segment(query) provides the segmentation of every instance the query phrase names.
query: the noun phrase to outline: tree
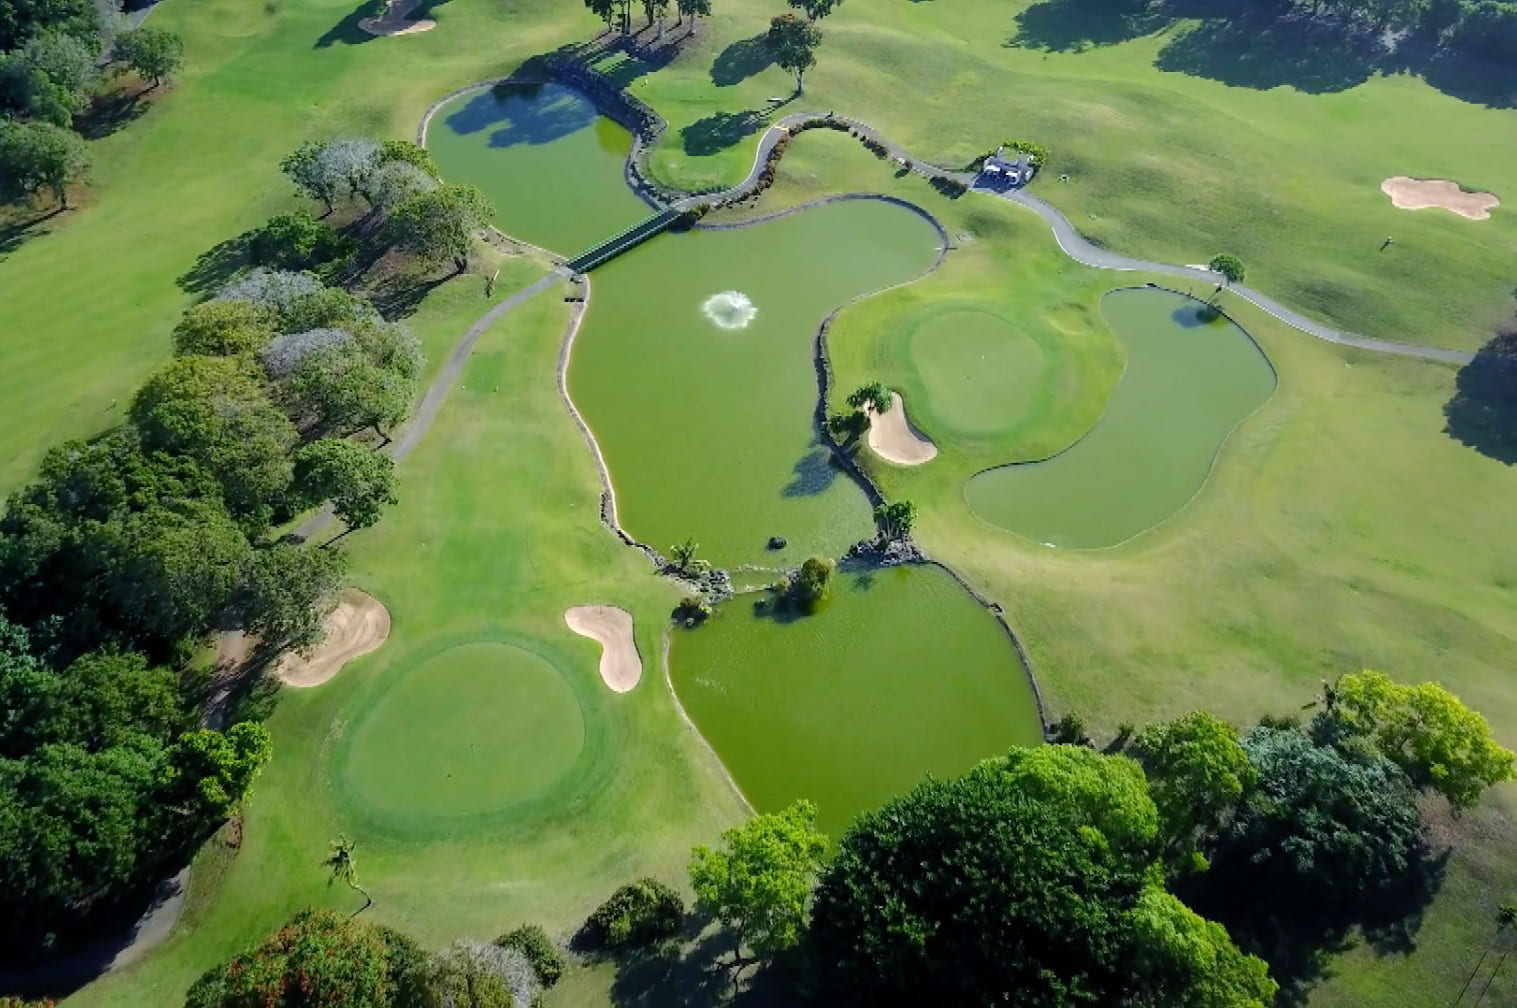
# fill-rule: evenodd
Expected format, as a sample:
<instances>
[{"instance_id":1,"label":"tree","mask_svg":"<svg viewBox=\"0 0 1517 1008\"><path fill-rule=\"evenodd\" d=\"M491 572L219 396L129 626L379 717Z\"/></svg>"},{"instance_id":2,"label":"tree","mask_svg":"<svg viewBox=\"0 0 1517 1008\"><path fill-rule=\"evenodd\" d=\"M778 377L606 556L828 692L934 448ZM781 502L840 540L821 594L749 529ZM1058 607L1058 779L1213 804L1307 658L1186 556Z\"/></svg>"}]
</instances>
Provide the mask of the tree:
<instances>
[{"instance_id":1,"label":"tree","mask_svg":"<svg viewBox=\"0 0 1517 1008\"><path fill-rule=\"evenodd\" d=\"M1199 858L1198 842L1216 831L1246 791L1252 787L1257 777L1234 727L1204 712L1195 712L1173 721L1149 726L1138 735L1128 751L1143 766L1160 819L1160 834L1166 861L1175 866L1185 858Z\"/></svg>"},{"instance_id":2,"label":"tree","mask_svg":"<svg viewBox=\"0 0 1517 1008\"><path fill-rule=\"evenodd\" d=\"M19 123L0 118L0 199L10 202L33 199L41 191L49 191L61 209L68 209L67 185L84 180L89 170L89 156L83 139L71 130L46 122Z\"/></svg>"},{"instance_id":3,"label":"tree","mask_svg":"<svg viewBox=\"0 0 1517 1008\"><path fill-rule=\"evenodd\" d=\"M900 539L909 537L913 528L917 513L914 503L908 501L886 502L874 508L874 517L882 535L888 539Z\"/></svg>"},{"instance_id":4,"label":"tree","mask_svg":"<svg viewBox=\"0 0 1517 1008\"><path fill-rule=\"evenodd\" d=\"M252 302L242 301L210 300L196 305L187 310L172 333L175 356L234 356L257 353L275 337L271 312Z\"/></svg>"},{"instance_id":5,"label":"tree","mask_svg":"<svg viewBox=\"0 0 1517 1008\"><path fill-rule=\"evenodd\" d=\"M69 126L72 117L87 109L100 79L98 38L85 39L65 31L50 30L34 35L20 51L21 64L30 72L27 77L29 112L47 118L59 126ZM47 115L55 109L57 114Z\"/></svg>"},{"instance_id":6,"label":"tree","mask_svg":"<svg viewBox=\"0 0 1517 1008\"><path fill-rule=\"evenodd\" d=\"M803 93L804 74L816 64L816 51L822 40L821 32L814 24L789 13L772 19L766 37L769 46L774 55L776 64L795 75L797 95Z\"/></svg>"},{"instance_id":7,"label":"tree","mask_svg":"<svg viewBox=\"0 0 1517 1008\"><path fill-rule=\"evenodd\" d=\"M609 31L617 14L617 0L585 0L586 7L597 16L601 18Z\"/></svg>"},{"instance_id":8,"label":"tree","mask_svg":"<svg viewBox=\"0 0 1517 1008\"><path fill-rule=\"evenodd\" d=\"M827 596L836 566L831 559L823 557L811 557L804 562L794 582L793 591L796 598L804 604L813 604L822 600Z\"/></svg>"},{"instance_id":9,"label":"tree","mask_svg":"<svg viewBox=\"0 0 1517 1008\"><path fill-rule=\"evenodd\" d=\"M238 358L187 356L176 359L154 374L135 396L129 414L147 449L166 451L196 459L214 473L222 485L227 510L250 530L260 531L267 526L275 503L286 498L294 472L289 452L298 438L289 418L270 401L267 388L253 363Z\"/></svg>"},{"instance_id":10,"label":"tree","mask_svg":"<svg viewBox=\"0 0 1517 1008\"><path fill-rule=\"evenodd\" d=\"M649 26L651 26L656 18L661 21L667 12L671 0L640 0Z\"/></svg>"},{"instance_id":11,"label":"tree","mask_svg":"<svg viewBox=\"0 0 1517 1008\"><path fill-rule=\"evenodd\" d=\"M336 1008L340 1006L382 1006L391 1004L390 996L394 986L393 952L383 929L323 909L302 911L257 946L208 971L188 990L185 1008L260 1008L268 1004L284 1008Z\"/></svg>"},{"instance_id":12,"label":"tree","mask_svg":"<svg viewBox=\"0 0 1517 1008\"><path fill-rule=\"evenodd\" d=\"M380 142L375 158L377 165L404 164L413 167L434 179L440 177L440 172L430 152L425 148L409 140L397 139L385 139Z\"/></svg>"},{"instance_id":13,"label":"tree","mask_svg":"<svg viewBox=\"0 0 1517 1008\"><path fill-rule=\"evenodd\" d=\"M252 551L244 567L238 605L238 613L244 629L260 638L264 645L276 649L305 649L319 642L323 635L325 619L335 606L347 566L347 556L339 549L310 549L280 543Z\"/></svg>"},{"instance_id":14,"label":"tree","mask_svg":"<svg viewBox=\"0 0 1517 1008\"><path fill-rule=\"evenodd\" d=\"M181 69L184 61L184 47L181 38L172 31L145 25L123 32L115 38L112 50L112 58L151 82L151 90Z\"/></svg>"},{"instance_id":15,"label":"tree","mask_svg":"<svg viewBox=\"0 0 1517 1008\"><path fill-rule=\"evenodd\" d=\"M702 569L707 565L696 558L700 545L692 538L688 538L684 542L671 546L670 550L673 564L676 569L684 573L688 573Z\"/></svg>"},{"instance_id":16,"label":"tree","mask_svg":"<svg viewBox=\"0 0 1517 1008\"><path fill-rule=\"evenodd\" d=\"M711 15L711 0L676 0L676 6L678 14L677 24L687 16L691 21L691 30L693 32L697 18Z\"/></svg>"},{"instance_id":17,"label":"tree","mask_svg":"<svg viewBox=\"0 0 1517 1008\"><path fill-rule=\"evenodd\" d=\"M33 35L49 29L56 29L82 39L98 37L100 16L97 10L89 0L0 0L0 51L15 49L23 46Z\"/></svg>"},{"instance_id":18,"label":"tree","mask_svg":"<svg viewBox=\"0 0 1517 1008\"><path fill-rule=\"evenodd\" d=\"M332 502L334 512L351 529L363 529L375 524L388 506L396 503L394 461L390 456L343 439L323 438L302 447L295 456L295 486L303 501L312 504L327 500Z\"/></svg>"},{"instance_id":19,"label":"tree","mask_svg":"<svg viewBox=\"0 0 1517 1008\"><path fill-rule=\"evenodd\" d=\"M226 816L247 796L255 779L272 754L271 736L263 725L251 722L240 722L224 732L202 729L184 733L167 752L168 769L165 775L165 801L198 818L218 821Z\"/></svg>"},{"instance_id":20,"label":"tree","mask_svg":"<svg viewBox=\"0 0 1517 1008\"><path fill-rule=\"evenodd\" d=\"M677 936L683 925L685 910L684 900L672 888L653 878L644 878L621 886L591 914L586 923L587 934L595 942L613 948L645 946Z\"/></svg>"},{"instance_id":21,"label":"tree","mask_svg":"<svg viewBox=\"0 0 1517 1008\"><path fill-rule=\"evenodd\" d=\"M431 1003L448 1008L515 1008L518 1002L512 989L499 973L490 966L483 949L472 948L464 944L458 944L434 958L433 969Z\"/></svg>"},{"instance_id":22,"label":"tree","mask_svg":"<svg viewBox=\"0 0 1517 1008\"><path fill-rule=\"evenodd\" d=\"M746 824L723 832L721 848L698 846L693 850L689 871L698 909L708 912L723 925L732 943L734 978L746 964L742 952L746 946L761 961L800 942L816 872L821 868L827 849L827 838L815 828L816 808L812 803L800 800L779 813L757 815Z\"/></svg>"},{"instance_id":23,"label":"tree","mask_svg":"<svg viewBox=\"0 0 1517 1008\"><path fill-rule=\"evenodd\" d=\"M344 342L333 342L318 348L301 357L293 372L282 385L284 397L295 417L307 431L319 433L333 431L346 434L368 427L382 435L406 416L416 391L416 376L384 367L371 358L365 347L354 338ZM271 351L281 344L277 340L269 346Z\"/></svg>"},{"instance_id":24,"label":"tree","mask_svg":"<svg viewBox=\"0 0 1517 1008\"><path fill-rule=\"evenodd\" d=\"M1457 811L1472 808L1487 787L1513 778L1517 757L1494 741L1488 722L1441 685L1430 682L1414 685L1398 684L1382 673L1367 671L1342 675L1332 688L1332 708L1320 714L1316 730L1332 738L1351 733L1371 740L1378 752L1402 769L1416 787L1444 795Z\"/></svg>"},{"instance_id":25,"label":"tree","mask_svg":"<svg viewBox=\"0 0 1517 1008\"><path fill-rule=\"evenodd\" d=\"M842 0L788 0L789 6L805 13L806 17L813 22L827 16L840 4Z\"/></svg>"},{"instance_id":26,"label":"tree","mask_svg":"<svg viewBox=\"0 0 1517 1008\"><path fill-rule=\"evenodd\" d=\"M1230 254L1223 253L1216 255L1209 261L1208 266L1210 270L1223 276L1226 283L1230 284L1242 282L1245 276L1245 267L1240 259Z\"/></svg>"},{"instance_id":27,"label":"tree","mask_svg":"<svg viewBox=\"0 0 1517 1008\"><path fill-rule=\"evenodd\" d=\"M325 265L350 254L357 246L353 240L324 225L307 211L300 210L290 213L276 215L254 234L249 249L253 261L259 265L279 269L307 269Z\"/></svg>"},{"instance_id":28,"label":"tree","mask_svg":"<svg viewBox=\"0 0 1517 1008\"><path fill-rule=\"evenodd\" d=\"M1495 921L1496 928L1490 943L1486 945L1479 960L1460 989L1452 1004L1452 1008L1456 1008L1463 1000L1465 994L1481 971L1486 960L1501 938L1517 924L1517 907L1510 904L1502 904L1498 909ZM1498 963L1506 958L1505 951ZM1478 997L1475 1003L1479 1003Z\"/></svg>"},{"instance_id":29,"label":"tree","mask_svg":"<svg viewBox=\"0 0 1517 1008\"><path fill-rule=\"evenodd\" d=\"M1268 1006L1275 992L1262 963L1237 951L1220 927L1190 915L1152 880L1159 819L1140 768L1130 760L1071 745L1012 750L951 781L927 780L851 826L817 889L809 952L828 1004L1012 1004L1034 1008L1130 1004ZM1230 991L1237 996L1206 998L1207 990Z\"/></svg>"},{"instance_id":30,"label":"tree","mask_svg":"<svg viewBox=\"0 0 1517 1008\"><path fill-rule=\"evenodd\" d=\"M1421 861L1423 846L1420 825L1408 781L1398 767L1374 753L1347 753L1331 746L1319 746L1298 728L1258 727L1241 739L1257 774L1257 786L1244 797L1230 823L1220 833L1207 884L1242 905L1255 905L1283 916L1305 914L1318 918L1372 908L1406 879Z\"/></svg>"},{"instance_id":31,"label":"tree","mask_svg":"<svg viewBox=\"0 0 1517 1008\"><path fill-rule=\"evenodd\" d=\"M412 196L397 207L389 222L392 241L397 248L415 255L425 263L435 265L451 260L457 273L462 273L468 266L468 256L474 245L477 233L489 225L494 216L494 206L476 186L444 185L437 189Z\"/></svg>"},{"instance_id":32,"label":"tree","mask_svg":"<svg viewBox=\"0 0 1517 1008\"><path fill-rule=\"evenodd\" d=\"M341 882L365 897L365 904L357 913L367 909L373 904L372 896L357 882L357 868L354 852L357 845L341 834L338 839L330 843L331 850L328 856L322 863L330 872L329 883Z\"/></svg>"},{"instance_id":33,"label":"tree","mask_svg":"<svg viewBox=\"0 0 1517 1008\"><path fill-rule=\"evenodd\" d=\"M847 397L848 404L856 409L864 409L866 406L876 414L884 413L892 406L893 396L889 389L879 382L874 382L861 386Z\"/></svg>"}]
</instances>

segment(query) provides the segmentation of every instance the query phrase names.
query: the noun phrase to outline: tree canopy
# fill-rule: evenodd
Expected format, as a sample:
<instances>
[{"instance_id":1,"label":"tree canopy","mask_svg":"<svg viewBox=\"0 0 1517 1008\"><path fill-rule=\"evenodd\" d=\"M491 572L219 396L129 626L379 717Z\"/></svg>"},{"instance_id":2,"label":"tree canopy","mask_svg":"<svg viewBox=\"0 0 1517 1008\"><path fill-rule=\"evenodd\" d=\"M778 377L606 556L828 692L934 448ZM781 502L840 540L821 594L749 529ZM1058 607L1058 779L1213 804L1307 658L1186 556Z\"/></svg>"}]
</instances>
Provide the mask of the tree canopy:
<instances>
[{"instance_id":1,"label":"tree canopy","mask_svg":"<svg viewBox=\"0 0 1517 1008\"><path fill-rule=\"evenodd\" d=\"M1244 279L1246 271L1243 262L1234 255L1224 253L1213 256L1208 265L1212 271L1222 275L1227 283L1239 283Z\"/></svg>"},{"instance_id":2,"label":"tree canopy","mask_svg":"<svg viewBox=\"0 0 1517 1008\"><path fill-rule=\"evenodd\" d=\"M112 49L113 59L150 81L152 87L156 87L181 69L184 59L183 41L174 32L151 26L143 25L123 32L116 36Z\"/></svg>"},{"instance_id":3,"label":"tree canopy","mask_svg":"<svg viewBox=\"0 0 1517 1008\"><path fill-rule=\"evenodd\" d=\"M1276 990L1262 962L1240 953L1221 928L1192 915L1153 881L1159 819L1140 768L1132 761L1073 746L1046 746L987 761L960 779L927 782L853 823L818 888L810 935L817 979L834 1003L1015 1004L1028 1007L1131 1004L1267 1006Z\"/></svg>"},{"instance_id":4,"label":"tree canopy","mask_svg":"<svg viewBox=\"0 0 1517 1008\"><path fill-rule=\"evenodd\" d=\"M804 73L816 64L816 51L822 42L822 34L812 21L800 18L791 13L772 18L765 38L777 65L795 75L797 94L804 91Z\"/></svg>"},{"instance_id":5,"label":"tree canopy","mask_svg":"<svg viewBox=\"0 0 1517 1008\"><path fill-rule=\"evenodd\" d=\"M61 207L67 207L67 186L86 177L89 166L89 156L83 140L72 131L48 122L21 123L0 118L0 201L13 202L33 199L42 192L50 193Z\"/></svg>"},{"instance_id":6,"label":"tree canopy","mask_svg":"<svg viewBox=\"0 0 1517 1008\"><path fill-rule=\"evenodd\" d=\"M295 462L296 486L305 501L313 503L330 500L337 516L352 529L366 528L377 522L387 507L396 503L394 462L388 455L345 440L327 438L302 447L297 453Z\"/></svg>"},{"instance_id":7,"label":"tree canopy","mask_svg":"<svg viewBox=\"0 0 1517 1008\"><path fill-rule=\"evenodd\" d=\"M460 274L467 266L468 256L475 244L477 233L489 225L495 212L488 198L477 187L464 185L446 185L409 197L395 209L389 222L392 240L396 247L412 254L429 265L439 265L450 261Z\"/></svg>"},{"instance_id":8,"label":"tree canopy","mask_svg":"<svg viewBox=\"0 0 1517 1008\"><path fill-rule=\"evenodd\" d=\"M1130 752L1144 768L1151 795L1159 812L1160 834L1167 860L1173 865L1193 856L1203 838L1215 832L1240 799L1254 785L1256 773L1234 727L1206 713L1195 712L1175 720L1148 726L1134 739Z\"/></svg>"},{"instance_id":9,"label":"tree canopy","mask_svg":"<svg viewBox=\"0 0 1517 1008\"><path fill-rule=\"evenodd\" d=\"M688 869L698 908L709 913L722 924L733 944L735 966L743 965L742 949L749 948L758 959L767 959L800 942L815 878L827 851L827 838L816 829L816 807L809 802L799 801L780 812L755 816L746 824L723 832L721 847L696 846Z\"/></svg>"}]
</instances>

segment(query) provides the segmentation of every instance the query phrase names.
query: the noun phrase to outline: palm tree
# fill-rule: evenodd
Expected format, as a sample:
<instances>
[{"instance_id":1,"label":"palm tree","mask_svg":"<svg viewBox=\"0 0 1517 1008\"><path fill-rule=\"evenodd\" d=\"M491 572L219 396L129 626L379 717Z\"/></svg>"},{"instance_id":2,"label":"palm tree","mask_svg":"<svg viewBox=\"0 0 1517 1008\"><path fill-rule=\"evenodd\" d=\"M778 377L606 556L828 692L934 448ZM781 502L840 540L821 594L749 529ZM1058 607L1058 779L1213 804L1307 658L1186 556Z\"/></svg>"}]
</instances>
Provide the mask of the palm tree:
<instances>
[{"instance_id":1,"label":"palm tree","mask_svg":"<svg viewBox=\"0 0 1517 1008\"><path fill-rule=\"evenodd\" d=\"M671 547L671 553L675 567L681 571L688 571L692 567L699 545L692 538Z\"/></svg>"},{"instance_id":2,"label":"palm tree","mask_svg":"<svg viewBox=\"0 0 1517 1008\"><path fill-rule=\"evenodd\" d=\"M356 881L356 863L354 855L356 844L348 839L345 835L340 835L338 839L331 843L331 852L322 865L330 870L329 885L340 881L364 896L366 903L352 916L356 916L373 905L372 896Z\"/></svg>"},{"instance_id":3,"label":"palm tree","mask_svg":"<svg viewBox=\"0 0 1517 1008\"><path fill-rule=\"evenodd\" d=\"M1499 907L1496 917L1496 930L1491 941L1484 950L1480 958L1449 1008L1454 1008L1462 1002L1465 994L1482 968L1485 961L1506 930L1517 924L1517 906L1510 904L1504 904ZM1511 951L1508 948L1500 956L1495 967L1476 1000L1473 1004L1478 1005Z\"/></svg>"}]
</instances>

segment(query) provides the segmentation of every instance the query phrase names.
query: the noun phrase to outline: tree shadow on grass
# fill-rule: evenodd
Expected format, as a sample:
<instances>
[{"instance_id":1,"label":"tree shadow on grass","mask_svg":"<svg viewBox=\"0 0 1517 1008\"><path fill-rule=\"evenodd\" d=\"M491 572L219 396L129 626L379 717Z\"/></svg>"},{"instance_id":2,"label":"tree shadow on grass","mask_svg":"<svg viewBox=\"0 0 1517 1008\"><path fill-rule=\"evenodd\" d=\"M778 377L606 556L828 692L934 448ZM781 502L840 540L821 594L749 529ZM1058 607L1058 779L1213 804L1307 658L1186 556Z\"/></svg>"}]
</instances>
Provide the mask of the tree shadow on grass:
<instances>
[{"instance_id":1,"label":"tree shadow on grass","mask_svg":"<svg viewBox=\"0 0 1517 1008\"><path fill-rule=\"evenodd\" d=\"M51 230L43 225L64 211L61 206L56 205L51 208L36 214L29 213L17 213L14 218L8 214L0 217L0 260L29 240L50 234Z\"/></svg>"},{"instance_id":2,"label":"tree shadow on grass","mask_svg":"<svg viewBox=\"0 0 1517 1008\"><path fill-rule=\"evenodd\" d=\"M1477 353L1457 374L1454 395L1444 406L1445 425L1444 432L1454 439L1488 457L1508 465L1517 464L1517 330L1499 334Z\"/></svg>"},{"instance_id":3,"label":"tree shadow on grass","mask_svg":"<svg viewBox=\"0 0 1517 1008\"><path fill-rule=\"evenodd\" d=\"M351 12L317 39L314 48L326 48L340 43L346 45L358 45L371 41L377 37L363 30L358 24L363 20L378 16L382 9L382 4L376 0L365 0ZM422 15L418 11L410 15L413 19Z\"/></svg>"},{"instance_id":4,"label":"tree shadow on grass","mask_svg":"<svg viewBox=\"0 0 1517 1008\"><path fill-rule=\"evenodd\" d=\"M743 973L736 993L729 968L730 944L725 935L716 930L696 931L685 943L616 957L617 970L611 991L611 1003L619 1008L716 1008L725 1004L746 1008L780 1008L798 1003L796 968L784 962ZM701 922L696 921L691 927L701 929Z\"/></svg>"},{"instance_id":5,"label":"tree shadow on grass","mask_svg":"<svg viewBox=\"0 0 1517 1008\"><path fill-rule=\"evenodd\" d=\"M435 289L456 276L433 277L419 276L412 273L397 273L382 278L368 296L375 308L386 320L395 321L412 315L429 294Z\"/></svg>"},{"instance_id":6,"label":"tree shadow on grass","mask_svg":"<svg viewBox=\"0 0 1517 1008\"><path fill-rule=\"evenodd\" d=\"M1311 94L1340 92L1366 82L1376 71L1385 52L1378 35L1328 19L1303 16L1221 18L1205 21L1174 38L1159 52L1154 65L1161 70L1215 80L1231 86L1265 90L1284 85Z\"/></svg>"},{"instance_id":7,"label":"tree shadow on grass","mask_svg":"<svg viewBox=\"0 0 1517 1008\"><path fill-rule=\"evenodd\" d=\"M97 97L86 112L74 119L74 129L87 141L98 140L113 134L142 116L149 107L149 103L143 100L147 90L123 87Z\"/></svg>"},{"instance_id":8,"label":"tree shadow on grass","mask_svg":"<svg viewBox=\"0 0 1517 1008\"><path fill-rule=\"evenodd\" d=\"M1042 0L1031 5L1016 17L1017 32L1006 42L1008 46L1059 52L1079 52L1094 47L1114 45L1153 33L1170 24L1176 15L1167 7L1130 0L1112 3L1099 0Z\"/></svg>"},{"instance_id":9,"label":"tree shadow on grass","mask_svg":"<svg viewBox=\"0 0 1517 1008\"><path fill-rule=\"evenodd\" d=\"M825 447L814 443L812 449L794 464L791 481L782 489L782 495L787 498L815 496L825 492L841 474L833 459L832 452Z\"/></svg>"},{"instance_id":10,"label":"tree shadow on grass","mask_svg":"<svg viewBox=\"0 0 1517 1008\"><path fill-rule=\"evenodd\" d=\"M1409 73L1419 76L1431 87L1460 100L1490 108L1517 108L1517 64L1503 64L1466 54L1454 54L1413 42L1402 44L1382 61L1381 70L1385 74Z\"/></svg>"},{"instance_id":11,"label":"tree shadow on grass","mask_svg":"<svg viewBox=\"0 0 1517 1008\"><path fill-rule=\"evenodd\" d=\"M221 242L199 256L191 268L176 278L176 283L184 292L209 298L239 271L251 263L250 245L256 232L251 230Z\"/></svg>"},{"instance_id":12,"label":"tree shadow on grass","mask_svg":"<svg viewBox=\"0 0 1517 1008\"><path fill-rule=\"evenodd\" d=\"M708 156L730 147L759 131L767 124L763 114L750 110L738 113L718 112L689 124L680 130L684 152L692 156Z\"/></svg>"},{"instance_id":13,"label":"tree shadow on grass","mask_svg":"<svg viewBox=\"0 0 1517 1008\"><path fill-rule=\"evenodd\" d=\"M712 84L719 87L732 86L762 71L774 62L773 53L764 32L751 37L733 42L714 58L710 73Z\"/></svg>"}]
</instances>

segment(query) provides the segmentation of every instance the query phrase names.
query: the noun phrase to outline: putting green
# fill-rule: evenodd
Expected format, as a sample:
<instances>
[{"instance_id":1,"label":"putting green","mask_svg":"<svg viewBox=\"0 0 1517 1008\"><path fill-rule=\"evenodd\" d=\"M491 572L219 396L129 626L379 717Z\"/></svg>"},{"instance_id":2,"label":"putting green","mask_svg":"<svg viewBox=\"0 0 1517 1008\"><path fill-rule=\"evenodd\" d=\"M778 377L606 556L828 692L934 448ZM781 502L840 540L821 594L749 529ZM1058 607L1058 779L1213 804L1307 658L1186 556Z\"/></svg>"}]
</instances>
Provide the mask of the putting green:
<instances>
[{"instance_id":1,"label":"putting green","mask_svg":"<svg viewBox=\"0 0 1517 1008\"><path fill-rule=\"evenodd\" d=\"M1268 399L1277 381L1272 366L1246 332L1225 317L1204 314L1200 301L1160 289L1137 288L1112 291L1101 300L1102 313L1127 350L1128 365L1097 425L1074 445L1045 461L1004 466L976 474L966 485L966 500L975 512L992 523L1053 547L1096 548L1118 544L1160 523L1182 508L1202 486L1223 443L1238 424Z\"/></svg>"},{"instance_id":2,"label":"putting green","mask_svg":"<svg viewBox=\"0 0 1517 1008\"><path fill-rule=\"evenodd\" d=\"M926 410L943 425L962 435L979 436L1002 433L1014 429L1041 397L1049 364L1041 346L997 315L979 309L955 308L933 314L914 327L909 338L909 357L927 392Z\"/></svg>"},{"instance_id":3,"label":"putting green","mask_svg":"<svg viewBox=\"0 0 1517 1008\"><path fill-rule=\"evenodd\" d=\"M532 651L501 643L475 643L449 648L403 670L385 682L376 702L361 715L337 761L339 778L352 798L376 817L401 821L491 813L540 796L572 768L585 742L585 722L576 696L556 667Z\"/></svg>"}]
</instances>

